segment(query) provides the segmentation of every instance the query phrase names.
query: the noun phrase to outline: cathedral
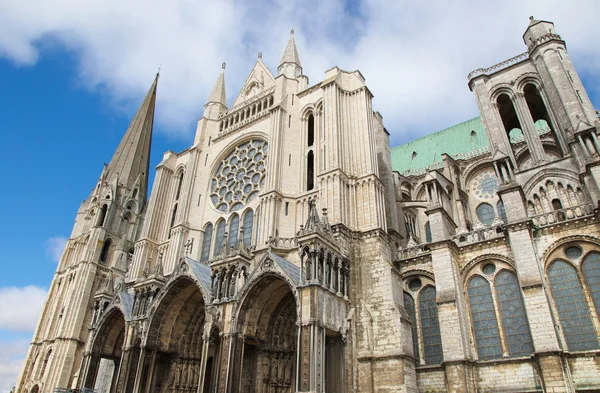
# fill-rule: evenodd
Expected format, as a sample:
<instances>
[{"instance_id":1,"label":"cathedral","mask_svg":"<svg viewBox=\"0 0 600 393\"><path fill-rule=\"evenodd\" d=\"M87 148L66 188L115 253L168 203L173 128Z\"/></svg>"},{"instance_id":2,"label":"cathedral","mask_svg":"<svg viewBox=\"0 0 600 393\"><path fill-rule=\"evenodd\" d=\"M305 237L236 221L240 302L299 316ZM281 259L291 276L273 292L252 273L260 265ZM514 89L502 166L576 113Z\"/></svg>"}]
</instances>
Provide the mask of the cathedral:
<instances>
[{"instance_id":1,"label":"cathedral","mask_svg":"<svg viewBox=\"0 0 600 393\"><path fill-rule=\"evenodd\" d=\"M167 151L153 173L153 187L149 194L149 161L158 79L154 80L109 164L105 165L90 195L80 206L15 389L19 393L87 392L106 393L152 393L567 392L600 392L600 231L598 205L600 198L600 121L568 54L565 43L551 22L531 18L523 36L526 52L492 66L471 71L467 83L479 108L479 117L393 148L381 114L372 108L372 95L361 72L330 68L318 83L310 83L303 70L292 32L275 74L259 57L233 103L228 108L225 90L225 64L205 105L191 147L178 153Z\"/></svg>"}]
</instances>

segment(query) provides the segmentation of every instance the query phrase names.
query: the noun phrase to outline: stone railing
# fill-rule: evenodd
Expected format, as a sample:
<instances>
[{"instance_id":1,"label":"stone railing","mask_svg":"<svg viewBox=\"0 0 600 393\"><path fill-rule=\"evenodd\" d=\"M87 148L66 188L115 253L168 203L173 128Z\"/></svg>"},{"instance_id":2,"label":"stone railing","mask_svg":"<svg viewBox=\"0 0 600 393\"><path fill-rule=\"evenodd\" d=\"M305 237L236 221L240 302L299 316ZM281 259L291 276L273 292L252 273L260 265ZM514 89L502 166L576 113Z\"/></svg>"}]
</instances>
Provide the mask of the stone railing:
<instances>
[{"instance_id":1,"label":"stone railing","mask_svg":"<svg viewBox=\"0 0 600 393\"><path fill-rule=\"evenodd\" d=\"M401 248L397 251L396 260L402 260L420 256L428 255L430 254L429 243L418 244L418 245L406 248Z\"/></svg>"},{"instance_id":2,"label":"stone railing","mask_svg":"<svg viewBox=\"0 0 600 393\"><path fill-rule=\"evenodd\" d=\"M510 67L529 58L529 54L530 53L526 52L506 60L487 68L479 68L470 72L467 77L469 81L474 78L481 75L488 75Z\"/></svg>"},{"instance_id":3,"label":"stone railing","mask_svg":"<svg viewBox=\"0 0 600 393\"><path fill-rule=\"evenodd\" d=\"M291 238L270 237L266 244L272 248L289 250L290 249L295 249L298 247L297 244L297 237Z\"/></svg>"},{"instance_id":4,"label":"stone railing","mask_svg":"<svg viewBox=\"0 0 600 393\"><path fill-rule=\"evenodd\" d=\"M592 204L584 204L577 206L565 208L537 215L532 217L533 223L536 227L544 227L554 225L558 223L564 222L592 215L594 214L594 208Z\"/></svg>"},{"instance_id":5,"label":"stone railing","mask_svg":"<svg viewBox=\"0 0 600 393\"><path fill-rule=\"evenodd\" d=\"M274 88L270 88L261 93L247 102L238 105L231 108L220 116L219 123L219 136L226 134L240 128L269 113L269 109L273 104L273 98Z\"/></svg>"},{"instance_id":6,"label":"stone railing","mask_svg":"<svg viewBox=\"0 0 600 393\"><path fill-rule=\"evenodd\" d=\"M496 238L500 238L505 236L503 229L504 223L493 223L492 226L475 229L469 232L466 232L452 236L451 240L452 239L457 246L463 246L476 243L483 241L491 240Z\"/></svg>"}]
</instances>

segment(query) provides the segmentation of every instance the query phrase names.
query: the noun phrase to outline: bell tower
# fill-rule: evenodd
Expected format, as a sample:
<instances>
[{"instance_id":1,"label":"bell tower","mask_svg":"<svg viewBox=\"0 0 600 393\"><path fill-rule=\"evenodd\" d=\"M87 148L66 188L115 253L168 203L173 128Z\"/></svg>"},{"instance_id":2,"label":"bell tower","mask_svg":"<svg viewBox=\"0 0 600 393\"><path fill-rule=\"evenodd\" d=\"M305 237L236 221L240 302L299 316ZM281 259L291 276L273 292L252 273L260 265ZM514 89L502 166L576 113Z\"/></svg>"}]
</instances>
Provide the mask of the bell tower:
<instances>
[{"instance_id":1,"label":"bell tower","mask_svg":"<svg viewBox=\"0 0 600 393\"><path fill-rule=\"evenodd\" d=\"M137 237L143 218L147 196L149 161L158 77L157 75L113 156L109 164L104 166L101 176L91 194L81 205L77 213L73 230L58 265L43 311L28 352L25 365L16 386L17 391L32 391L37 386L38 391L50 392L57 388L76 387L90 325L103 312L103 305L100 301L104 292L112 292L114 286L120 285L131 259L132 246Z\"/></svg>"}]
</instances>

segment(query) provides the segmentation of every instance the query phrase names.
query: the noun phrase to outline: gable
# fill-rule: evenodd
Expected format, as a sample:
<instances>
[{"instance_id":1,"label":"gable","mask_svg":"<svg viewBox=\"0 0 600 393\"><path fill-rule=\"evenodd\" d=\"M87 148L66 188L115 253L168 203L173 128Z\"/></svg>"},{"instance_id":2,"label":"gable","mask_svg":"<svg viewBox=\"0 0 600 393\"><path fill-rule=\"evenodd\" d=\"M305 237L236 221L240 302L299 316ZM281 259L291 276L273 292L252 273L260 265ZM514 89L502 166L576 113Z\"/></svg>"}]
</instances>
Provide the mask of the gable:
<instances>
[{"instance_id":1,"label":"gable","mask_svg":"<svg viewBox=\"0 0 600 393\"><path fill-rule=\"evenodd\" d=\"M234 102L232 108L251 100L262 92L275 86L275 80L273 75L260 58L255 64Z\"/></svg>"}]
</instances>

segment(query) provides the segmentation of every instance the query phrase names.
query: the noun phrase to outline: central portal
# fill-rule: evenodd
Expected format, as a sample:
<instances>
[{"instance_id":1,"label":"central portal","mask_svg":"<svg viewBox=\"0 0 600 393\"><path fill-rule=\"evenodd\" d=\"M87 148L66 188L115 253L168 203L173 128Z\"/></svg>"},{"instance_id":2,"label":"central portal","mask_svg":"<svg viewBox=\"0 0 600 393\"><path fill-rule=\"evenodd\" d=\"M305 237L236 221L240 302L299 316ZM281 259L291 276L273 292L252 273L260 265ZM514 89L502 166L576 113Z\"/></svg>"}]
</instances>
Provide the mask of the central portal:
<instances>
[{"instance_id":1,"label":"central portal","mask_svg":"<svg viewBox=\"0 0 600 393\"><path fill-rule=\"evenodd\" d=\"M285 281L274 275L269 275L264 277L255 284L243 301L239 317L240 330L244 335L244 339L240 381L241 393L290 393L296 391L295 380L296 382L297 312L296 301L291 289Z\"/></svg>"}]
</instances>

